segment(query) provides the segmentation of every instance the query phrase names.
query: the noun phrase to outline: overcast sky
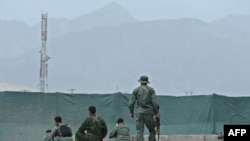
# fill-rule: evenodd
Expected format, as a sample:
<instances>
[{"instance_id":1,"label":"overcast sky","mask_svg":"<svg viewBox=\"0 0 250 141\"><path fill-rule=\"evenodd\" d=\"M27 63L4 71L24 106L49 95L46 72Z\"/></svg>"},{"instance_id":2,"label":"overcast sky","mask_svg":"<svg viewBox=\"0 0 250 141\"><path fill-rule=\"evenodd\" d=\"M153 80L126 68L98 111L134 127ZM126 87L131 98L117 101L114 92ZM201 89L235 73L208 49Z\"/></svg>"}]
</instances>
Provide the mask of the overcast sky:
<instances>
[{"instance_id":1,"label":"overcast sky","mask_svg":"<svg viewBox=\"0 0 250 141\"><path fill-rule=\"evenodd\" d=\"M198 18L204 21L208 22L219 19L226 16L230 14L239 14L250 15L250 0L0 0L0 19L5 20L15 20L22 21L26 23L31 25L36 23L40 21L40 16L42 9L48 12L50 18L64 18L68 19L77 17L83 14L88 13L108 4L112 2L116 2L120 4L124 7L130 12L132 16L139 20L171 19L176 18L188 17L193 18Z\"/></svg>"}]
</instances>

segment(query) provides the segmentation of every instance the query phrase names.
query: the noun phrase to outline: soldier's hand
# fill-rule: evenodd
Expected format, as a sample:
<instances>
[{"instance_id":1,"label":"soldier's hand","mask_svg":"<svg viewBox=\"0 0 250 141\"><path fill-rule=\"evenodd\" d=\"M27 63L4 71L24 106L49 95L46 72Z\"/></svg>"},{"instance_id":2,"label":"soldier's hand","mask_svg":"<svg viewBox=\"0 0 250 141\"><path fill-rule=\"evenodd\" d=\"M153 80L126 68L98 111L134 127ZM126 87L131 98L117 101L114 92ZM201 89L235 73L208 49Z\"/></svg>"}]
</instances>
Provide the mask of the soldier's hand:
<instances>
[{"instance_id":1,"label":"soldier's hand","mask_svg":"<svg viewBox=\"0 0 250 141\"><path fill-rule=\"evenodd\" d=\"M130 117L133 118L134 116L134 114L130 114Z\"/></svg>"},{"instance_id":2,"label":"soldier's hand","mask_svg":"<svg viewBox=\"0 0 250 141\"><path fill-rule=\"evenodd\" d=\"M156 115L157 118L160 118L160 114L158 112Z\"/></svg>"}]
</instances>

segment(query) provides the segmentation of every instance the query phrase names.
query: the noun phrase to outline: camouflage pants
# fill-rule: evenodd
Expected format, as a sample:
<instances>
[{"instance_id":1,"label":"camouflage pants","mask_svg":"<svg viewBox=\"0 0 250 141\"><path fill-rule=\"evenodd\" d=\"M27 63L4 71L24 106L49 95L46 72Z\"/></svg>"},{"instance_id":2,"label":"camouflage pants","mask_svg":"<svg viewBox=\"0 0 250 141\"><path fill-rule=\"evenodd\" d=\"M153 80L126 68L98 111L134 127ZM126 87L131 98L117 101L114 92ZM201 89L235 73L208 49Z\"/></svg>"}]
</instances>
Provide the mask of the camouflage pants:
<instances>
[{"instance_id":1,"label":"camouflage pants","mask_svg":"<svg viewBox=\"0 0 250 141\"><path fill-rule=\"evenodd\" d=\"M75 135L75 141L102 141L102 139L96 136L87 134L79 133Z\"/></svg>"},{"instance_id":2,"label":"camouflage pants","mask_svg":"<svg viewBox=\"0 0 250 141\"><path fill-rule=\"evenodd\" d=\"M146 125L146 126L149 131L149 141L156 141L155 135L156 135L155 127L155 123L153 119L153 115L145 114L137 114L136 117L136 123L137 137L137 141L144 141L144 134L143 136L144 130L144 125Z\"/></svg>"},{"instance_id":3,"label":"camouflage pants","mask_svg":"<svg viewBox=\"0 0 250 141\"><path fill-rule=\"evenodd\" d=\"M53 141L73 141L73 137L58 137L58 136L54 138Z\"/></svg>"}]
</instances>

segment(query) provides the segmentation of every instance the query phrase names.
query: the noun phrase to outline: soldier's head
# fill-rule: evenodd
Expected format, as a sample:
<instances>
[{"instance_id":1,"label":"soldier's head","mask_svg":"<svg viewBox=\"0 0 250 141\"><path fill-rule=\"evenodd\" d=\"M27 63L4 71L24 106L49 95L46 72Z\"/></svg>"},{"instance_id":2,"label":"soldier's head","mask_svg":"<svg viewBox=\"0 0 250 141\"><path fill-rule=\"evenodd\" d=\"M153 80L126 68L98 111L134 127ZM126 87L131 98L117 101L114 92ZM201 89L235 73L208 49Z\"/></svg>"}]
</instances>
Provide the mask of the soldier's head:
<instances>
[{"instance_id":1,"label":"soldier's head","mask_svg":"<svg viewBox=\"0 0 250 141\"><path fill-rule=\"evenodd\" d=\"M90 115L95 115L96 111L96 107L95 106L91 106L88 108L89 114Z\"/></svg>"},{"instance_id":2,"label":"soldier's head","mask_svg":"<svg viewBox=\"0 0 250 141\"><path fill-rule=\"evenodd\" d=\"M123 124L124 122L123 118L119 118L117 121L117 124Z\"/></svg>"},{"instance_id":3,"label":"soldier's head","mask_svg":"<svg viewBox=\"0 0 250 141\"><path fill-rule=\"evenodd\" d=\"M46 130L46 136L50 136L51 134L51 130Z\"/></svg>"},{"instance_id":4,"label":"soldier's head","mask_svg":"<svg viewBox=\"0 0 250 141\"><path fill-rule=\"evenodd\" d=\"M58 125L62 123L62 118L60 116L56 116L54 119L56 127L57 126L60 126Z\"/></svg>"},{"instance_id":5,"label":"soldier's head","mask_svg":"<svg viewBox=\"0 0 250 141\"><path fill-rule=\"evenodd\" d=\"M140 79L138 80L141 84L142 85L146 85L150 83L148 80L148 76L144 75L140 76Z\"/></svg>"}]
</instances>

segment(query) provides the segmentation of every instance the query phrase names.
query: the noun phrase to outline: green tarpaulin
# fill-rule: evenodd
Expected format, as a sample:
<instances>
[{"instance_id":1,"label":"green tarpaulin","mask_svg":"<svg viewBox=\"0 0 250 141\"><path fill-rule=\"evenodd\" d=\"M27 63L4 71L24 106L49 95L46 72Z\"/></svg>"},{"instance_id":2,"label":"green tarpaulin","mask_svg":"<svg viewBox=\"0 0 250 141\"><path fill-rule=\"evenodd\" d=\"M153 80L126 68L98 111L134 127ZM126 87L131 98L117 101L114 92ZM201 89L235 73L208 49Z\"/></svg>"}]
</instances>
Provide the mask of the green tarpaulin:
<instances>
[{"instance_id":1,"label":"green tarpaulin","mask_svg":"<svg viewBox=\"0 0 250 141\"><path fill-rule=\"evenodd\" d=\"M132 135L136 134L135 127L135 119L129 118L128 101L131 95L129 94L116 93L112 94L76 94L48 93L44 94L40 93L16 92L0 92L0 141L33 141L42 140L47 129L53 129L54 125L54 117L59 115L63 118L63 122L70 124L74 132L75 132L88 114L87 108L91 105L97 106L97 114L103 117L107 123L109 131L115 126L116 120L120 117L124 118L125 122L130 128ZM157 96L157 100L159 101L161 118L161 134L167 135L180 134L214 134L223 129L224 124L250 124L250 97L228 97L215 94L211 95L187 96L176 97L174 96ZM148 132L145 127L145 134L148 134Z\"/></svg>"}]
</instances>

